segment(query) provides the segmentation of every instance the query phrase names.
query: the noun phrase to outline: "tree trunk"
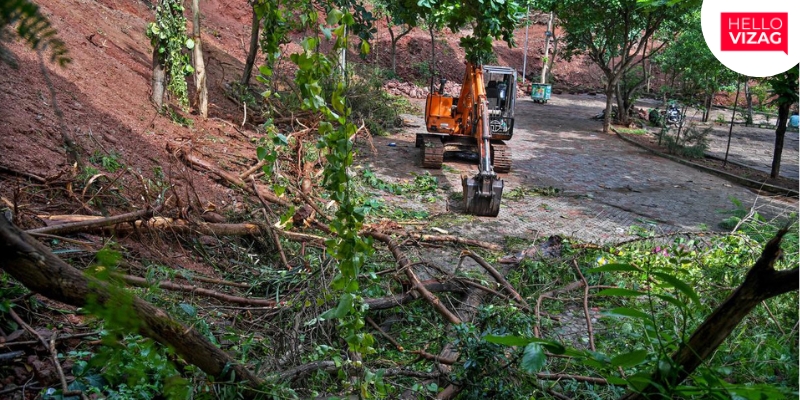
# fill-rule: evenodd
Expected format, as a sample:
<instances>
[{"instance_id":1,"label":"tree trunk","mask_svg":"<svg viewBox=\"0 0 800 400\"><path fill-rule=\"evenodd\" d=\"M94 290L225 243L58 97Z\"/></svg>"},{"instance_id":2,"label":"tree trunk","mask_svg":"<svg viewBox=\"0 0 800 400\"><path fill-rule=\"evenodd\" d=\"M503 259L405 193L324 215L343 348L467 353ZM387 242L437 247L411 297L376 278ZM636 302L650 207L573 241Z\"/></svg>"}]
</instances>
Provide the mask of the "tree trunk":
<instances>
[{"instance_id":1,"label":"tree trunk","mask_svg":"<svg viewBox=\"0 0 800 400\"><path fill-rule=\"evenodd\" d=\"M612 104L612 100L614 93L615 84L610 80L607 86L605 91L606 99L606 106L604 118L603 123L603 133L609 133L609 130L611 122Z\"/></svg>"},{"instance_id":2,"label":"tree trunk","mask_svg":"<svg viewBox=\"0 0 800 400\"><path fill-rule=\"evenodd\" d=\"M207 119L208 115L208 97L206 81L206 73L202 49L200 22L200 15L199 0L192 0L193 22L193 35L194 45L193 52L195 75L194 74L196 91L195 106L202 117Z\"/></svg>"},{"instance_id":3,"label":"tree trunk","mask_svg":"<svg viewBox=\"0 0 800 400\"><path fill-rule=\"evenodd\" d=\"M548 67L551 63L550 62L549 50L551 38L553 37L554 12L551 11L550 14L545 38L544 49L544 57L545 61L541 72L540 83L545 85L547 81Z\"/></svg>"},{"instance_id":4,"label":"tree trunk","mask_svg":"<svg viewBox=\"0 0 800 400\"><path fill-rule=\"evenodd\" d=\"M746 122L746 126L753 124L753 104L752 93L749 87L749 79L746 79L744 88L745 90L745 97L747 105Z\"/></svg>"},{"instance_id":5,"label":"tree trunk","mask_svg":"<svg viewBox=\"0 0 800 400\"><path fill-rule=\"evenodd\" d=\"M431 40L431 64L429 68L430 74L430 84L431 92L433 92L434 86L435 65L436 61L435 54L435 43L434 28L432 23L429 29Z\"/></svg>"},{"instance_id":6,"label":"tree trunk","mask_svg":"<svg viewBox=\"0 0 800 400\"><path fill-rule=\"evenodd\" d=\"M391 60L392 72L396 74L396 48L397 40L395 37L394 32L391 26L391 22L389 16L386 17L387 25L387 29L390 35L391 51Z\"/></svg>"},{"instance_id":7,"label":"tree trunk","mask_svg":"<svg viewBox=\"0 0 800 400\"><path fill-rule=\"evenodd\" d=\"M163 102L165 93L165 83L166 75L164 62L159 53L157 47L153 49L152 66L153 71L152 76L152 95L151 99L158 109L161 110L163 106Z\"/></svg>"},{"instance_id":8,"label":"tree trunk","mask_svg":"<svg viewBox=\"0 0 800 400\"><path fill-rule=\"evenodd\" d=\"M704 104L705 104L705 108L703 116L702 122L708 122L708 121L710 117L710 113L712 106L713 99L714 93L710 91L706 93Z\"/></svg>"},{"instance_id":9,"label":"tree trunk","mask_svg":"<svg viewBox=\"0 0 800 400\"><path fill-rule=\"evenodd\" d=\"M666 369L658 368L651 377L651 384L640 393L629 393L621 397L621 400L637 400L651 398L670 398L668 393L660 393L656 387L670 389L679 384L690 375L705 360L716 351L718 347L750 312L763 301L782 294L798 290L798 281L800 274L797 269L778 271L774 270L774 264L781 256L780 241L789 230L783 228L765 247L759 259L747 274L744 282L718 307L706 319L695 331L690 338L672 357L672 368Z\"/></svg>"},{"instance_id":10,"label":"tree trunk","mask_svg":"<svg viewBox=\"0 0 800 400\"><path fill-rule=\"evenodd\" d=\"M252 70L259 47L259 43L260 19L253 7L252 23L251 26L251 35L249 47L249 51L247 57L241 82L242 85L246 87L249 83L252 72Z\"/></svg>"},{"instance_id":11,"label":"tree trunk","mask_svg":"<svg viewBox=\"0 0 800 400\"><path fill-rule=\"evenodd\" d=\"M172 319L165 311L143 300L128 293L124 289L112 287L108 283L86 275L66 263L51 253L49 249L27 234L14 226L4 218L0 217L0 268L13 277L33 292L41 294L51 299L78 307L85 307L90 302L108 308L119 306L120 295L129 296L133 299L129 305L132 319L137 320L139 333L172 348L188 362L198 367L209 375L221 379L234 378L239 381L247 382L256 387L262 383L255 375L211 343L198 331Z\"/></svg>"},{"instance_id":12,"label":"tree trunk","mask_svg":"<svg viewBox=\"0 0 800 400\"><path fill-rule=\"evenodd\" d=\"M782 153L784 142L785 134L787 127L787 122L789 117L789 113L791 105L789 102L784 102L779 106L778 113L778 117L775 141L773 158L770 178L777 178L779 175Z\"/></svg>"},{"instance_id":13,"label":"tree trunk","mask_svg":"<svg viewBox=\"0 0 800 400\"><path fill-rule=\"evenodd\" d=\"M628 126L629 122L629 118L627 110L628 105L626 99L625 93L628 92L621 90L619 82L615 87L615 95L618 109L616 119L618 123L624 126Z\"/></svg>"}]
</instances>

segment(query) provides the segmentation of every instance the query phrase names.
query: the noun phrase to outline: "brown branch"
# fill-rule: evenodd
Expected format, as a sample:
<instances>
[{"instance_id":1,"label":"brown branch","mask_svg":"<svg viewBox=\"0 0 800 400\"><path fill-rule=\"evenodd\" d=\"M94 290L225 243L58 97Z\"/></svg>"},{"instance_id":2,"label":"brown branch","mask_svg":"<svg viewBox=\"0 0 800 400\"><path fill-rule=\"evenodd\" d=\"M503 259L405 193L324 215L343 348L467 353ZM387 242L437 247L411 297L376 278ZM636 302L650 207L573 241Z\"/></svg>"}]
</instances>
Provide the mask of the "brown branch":
<instances>
[{"instance_id":1,"label":"brown branch","mask_svg":"<svg viewBox=\"0 0 800 400\"><path fill-rule=\"evenodd\" d=\"M586 376L563 374L555 374L539 373L535 376L539 379L546 380L572 380L580 382L585 382L594 384L607 385L611 385L606 379Z\"/></svg>"},{"instance_id":2,"label":"brown branch","mask_svg":"<svg viewBox=\"0 0 800 400\"><path fill-rule=\"evenodd\" d=\"M154 286L167 290L191 293L220 300L229 303L251 306L271 307L276 308L282 304L273 300L239 297L200 287L192 285L179 284L168 281L163 281L152 283L148 282L147 279L130 275L114 274L114 276L133 286L146 288Z\"/></svg>"},{"instance_id":3,"label":"brown branch","mask_svg":"<svg viewBox=\"0 0 800 400\"><path fill-rule=\"evenodd\" d=\"M503 246L493 243L460 237L451 235L430 235L410 232L407 237L424 242L447 242L484 248L493 251L503 251Z\"/></svg>"},{"instance_id":4,"label":"brown branch","mask_svg":"<svg viewBox=\"0 0 800 400\"><path fill-rule=\"evenodd\" d=\"M18 171L2 165L0 165L0 173L4 173L6 174L18 176L39 183L44 184L47 182L46 179L30 173L21 171Z\"/></svg>"},{"instance_id":5,"label":"brown branch","mask_svg":"<svg viewBox=\"0 0 800 400\"><path fill-rule=\"evenodd\" d=\"M573 259L573 265L580 278L584 288L583 306L585 318L586 319L590 348L592 351L596 351L594 340L593 327L590 316L588 304L589 292L589 287L588 283L586 279L582 273L576 259Z\"/></svg>"},{"instance_id":6,"label":"brown branch","mask_svg":"<svg viewBox=\"0 0 800 400\"><path fill-rule=\"evenodd\" d=\"M380 310L393 308L410 302L419 299L419 294L413 289L404 293L377 298L370 298L364 299L364 303L369 306L369 310ZM448 292L463 292L465 287L452 283L443 283L436 281L423 281L419 284L431 293Z\"/></svg>"},{"instance_id":7,"label":"brown branch","mask_svg":"<svg viewBox=\"0 0 800 400\"><path fill-rule=\"evenodd\" d=\"M111 286L107 283L86 275L66 263L51 253L48 248L0 217L0 268L13 277L30 290L57 301L79 307L86 307L91 297L93 303L106 307L118 307L119 293L127 293L124 289ZM195 365L209 375L222 379L232 377L236 380L246 382L254 386L260 386L262 381L251 372L213 344L196 330L172 319L166 312L133 295L129 307L130 317L140 322L139 333L171 347L189 363Z\"/></svg>"},{"instance_id":8,"label":"brown branch","mask_svg":"<svg viewBox=\"0 0 800 400\"><path fill-rule=\"evenodd\" d=\"M412 288L416 290L421 296L433 306L435 310L449 322L457 325L463 322L460 319L442 304L438 297L432 294L420 281L414 272L412 268L407 268L410 263L406 256L400 252L399 248L388 235L373 231L366 231L364 234L384 243L388 248L394 257L401 269L404 269L406 275L412 284Z\"/></svg>"},{"instance_id":9,"label":"brown branch","mask_svg":"<svg viewBox=\"0 0 800 400\"><path fill-rule=\"evenodd\" d=\"M51 339L49 344L43 337L20 317L13 309L9 309L9 313L14 321L24 329L37 338L37 342L43 345L45 349L49 349L51 360L57 370L62 385L62 389L65 396L79 395L83 398L86 398L82 391L72 391L68 390L68 386L63 371L59 362L55 348L55 341L58 334L54 331L52 334Z\"/></svg>"},{"instance_id":10,"label":"brown branch","mask_svg":"<svg viewBox=\"0 0 800 400\"><path fill-rule=\"evenodd\" d=\"M403 352L404 348L390 335L386 332L373 320L369 316L365 316L365 321L371 325L375 329L385 338L391 343L395 346L398 351Z\"/></svg>"},{"instance_id":11,"label":"brown branch","mask_svg":"<svg viewBox=\"0 0 800 400\"><path fill-rule=\"evenodd\" d=\"M254 193L254 189L251 189L239 176L215 166L210 162L192 154L182 148L176 148L172 145L168 144L167 149L191 167L195 169L208 172L216 175L232 185L249 192ZM259 195L271 203L281 205L286 207L291 206L289 202L276 196L275 194L262 187L257 187L255 190Z\"/></svg>"},{"instance_id":12,"label":"brown branch","mask_svg":"<svg viewBox=\"0 0 800 400\"><path fill-rule=\"evenodd\" d=\"M142 218L146 219L152 217L154 213L161 209L161 205L154 208L149 208L142 210L110 217L101 217L93 218L82 221L75 222L52 226L37 228L26 231L26 233L33 233L62 235L72 233L89 231L100 228L131 222Z\"/></svg>"},{"instance_id":13,"label":"brown branch","mask_svg":"<svg viewBox=\"0 0 800 400\"><path fill-rule=\"evenodd\" d=\"M464 250L461 255L461 258L468 257L472 258L474 260L492 275L492 276L512 297L524 310L531 311L530 307L521 296L505 278L492 266L481 257L475 253L469 250Z\"/></svg>"},{"instance_id":14,"label":"brown branch","mask_svg":"<svg viewBox=\"0 0 800 400\"><path fill-rule=\"evenodd\" d=\"M441 355L437 355L429 353L423 350L415 350L410 352L417 355L421 358L438 363L449 365L452 365L458 362L457 358L452 358L442 357Z\"/></svg>"}]
</instances>

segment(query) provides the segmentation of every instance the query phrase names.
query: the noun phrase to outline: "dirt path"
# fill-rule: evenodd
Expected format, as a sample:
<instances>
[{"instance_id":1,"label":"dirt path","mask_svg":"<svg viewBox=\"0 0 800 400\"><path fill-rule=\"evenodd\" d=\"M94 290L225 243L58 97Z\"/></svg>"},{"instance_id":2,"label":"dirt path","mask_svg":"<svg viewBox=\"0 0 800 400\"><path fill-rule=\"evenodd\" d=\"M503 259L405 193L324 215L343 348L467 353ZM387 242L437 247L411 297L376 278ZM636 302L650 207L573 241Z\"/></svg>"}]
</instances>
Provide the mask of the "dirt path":
<instances>
[{"instance_id":1,"label":"dirt path","mask_svg":"<svg viewBox=\"0 0 800 400\"><path fill-rule=\"evenodd\" d=\"M786 199L760 197L751 191L717 177L650 154L611 135L601 133L601 122L589 119L603 107L602 98L585 95L559 95L546 104L536 104L524 97L518 101L515 134L509 144L513 150L514 165L510 174L504 174L505 190L500 214L496 219L463 215L461 203L452 193L461 193L460 172L478 170L471 160L448 158L444 169L428 172L438 177L442 195L437 202L410 205L409 201L387 196L384 201L401 203L418 208L422 207L441 218L431 218L432 225L468 237L498 240L510 236L532 239L538 235L560 234L599 244L619 241L632 236L639 228L661 233L707 229L720 230L718 223L728 216L723 212L735 208L730 199L735 198L747 205L755 205L761 214L771 217L787 217L788 213L797 209L797 203ZM362 161L380 177L391 183L426 172L420 166L418 151L414 146L415 133L424 131L420 116L405 116L411 124L405 131L388 137L374 138L376 153L364 151ZM535 194L547 188L558 188L558 193Z\"/></svg>"}]
</instances>

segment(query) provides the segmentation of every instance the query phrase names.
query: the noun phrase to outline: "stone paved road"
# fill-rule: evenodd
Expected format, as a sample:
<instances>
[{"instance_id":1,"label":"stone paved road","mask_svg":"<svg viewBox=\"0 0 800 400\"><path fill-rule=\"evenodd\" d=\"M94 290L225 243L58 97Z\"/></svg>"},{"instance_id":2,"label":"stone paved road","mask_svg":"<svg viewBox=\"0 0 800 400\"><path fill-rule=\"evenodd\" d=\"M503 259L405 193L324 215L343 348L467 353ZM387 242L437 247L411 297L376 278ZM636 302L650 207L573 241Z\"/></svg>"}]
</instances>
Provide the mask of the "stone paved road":
<instances>
[{"instance_id":1,"label":"stone paved road","mask_svg":"<svg viewBox=\"0 0 800 400\"><path fill-rule=\"evenodd\" d=\"M474 238L501 240L503 236L530 238L558 234L600 244L620 241L630 237L637 227L663 233L704 229L719 230L718 223L727 216L724 211L733 209L732 197L755 207L770 218L785 218L798 207L795 200L760 197L750 190L717 177L650 154L611 135L601 133L601 122L589 119L603 107L602 98L585 95L555 95L547 104L536 104L526 98L518 100L515 133L509 144L513 150L514 165L511 172L503 175L506 182L504 200L498 218L457 216L461 211L460 201L444 198L424 206L433 214L449 215L435 220L451 232ZM414 133L424 130L418 126L387 138L375 138L376 153L367 153L363 161L387 182L411 178L413 173L423 173L414 144ZM444 170L430 172L439 178L440 187L447 192L461 192L460 171L476 171L478 167L468 160L447 158ZM556 188L561 191L556 196L541 196L530 194L535 188ZM521 199L514 200L508 195L515 191L529 193ZM418 117L412 125L421 125ZM397 145L388 147L390 141Z\"/></svg>"}]
</instances>

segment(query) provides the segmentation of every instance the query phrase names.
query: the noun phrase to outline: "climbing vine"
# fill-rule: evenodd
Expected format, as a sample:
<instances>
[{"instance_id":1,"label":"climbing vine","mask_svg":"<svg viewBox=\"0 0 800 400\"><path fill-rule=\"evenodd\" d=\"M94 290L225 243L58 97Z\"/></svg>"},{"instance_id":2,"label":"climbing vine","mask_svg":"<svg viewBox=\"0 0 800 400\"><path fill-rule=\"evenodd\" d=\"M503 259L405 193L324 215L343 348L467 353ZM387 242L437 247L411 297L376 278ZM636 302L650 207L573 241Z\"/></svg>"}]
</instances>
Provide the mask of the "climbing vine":
<instances>
[{"instance_id":1,"label":"climbing vine","mask_svg":"<svg viewBox=\"0 0 800 400\"><path fill-rule=\"evenodd\" d=\"M185 77L195 72L190 62L189 54L184 50L191 50L194 46L194 41L186 36L186 20L184 16L184 8L180 0L161 0L155 9L156 19L148 25L146 33L152 44L157 50L160 62L165 66L167 78L167 90L177 97L178 102L184 109L188 107L188 87Z\"/></svg>"},{"instance_id":2,"label":"climbing vine","mask_svg":"<svg viewBox=\"0 0 800 400\"><path fill-rule=\"evenodd\" d=\"M339 320L338 328L351 353L368 354L374 352L372 335L363 331L365 306L360 295L357 278L368 257L373 253L372 240L359 235L366 212L365 208L358 205L348 170L352 166L354 153L352 138L358 128L349 119L352 110L347 104L345 94L347 88L343 74L337 72L338 67L334 57L323 53L319 50L322 37L335 42L330 54L336 54L348 45L347 30L357 22L352 13L335 9L328 10L326 19L321 21L318 12L310 8L300 18L305 25L321 30L319 36L309 36L302 41L302 52L290 55L291 61L298 67L294 81L300 93L303 109L320 113L323 118L318 129L320 136L318 146L325 155L326 163L323 176L323 186L337 206L334 220L329 224L334 237L326 242L326 248L331 257L337 261L338 273L333 280L331 287L340 294L337 305L309 323L315 323L325 320ZM275 151L259 148L258 152L259 158L266 160L265 172L269 172L276 157ZM274 40L280 39L281 35L270 34L265 37ZM365 393L367 382L361 381L361 390ZM266 7L265 11L276 13L281 11ZM368 50L368 46L361 45L362 52ZM259 69L263 74L269 67Z\"/></svg>"}]
</instances>

